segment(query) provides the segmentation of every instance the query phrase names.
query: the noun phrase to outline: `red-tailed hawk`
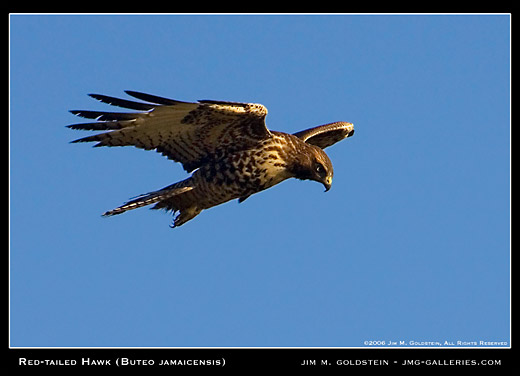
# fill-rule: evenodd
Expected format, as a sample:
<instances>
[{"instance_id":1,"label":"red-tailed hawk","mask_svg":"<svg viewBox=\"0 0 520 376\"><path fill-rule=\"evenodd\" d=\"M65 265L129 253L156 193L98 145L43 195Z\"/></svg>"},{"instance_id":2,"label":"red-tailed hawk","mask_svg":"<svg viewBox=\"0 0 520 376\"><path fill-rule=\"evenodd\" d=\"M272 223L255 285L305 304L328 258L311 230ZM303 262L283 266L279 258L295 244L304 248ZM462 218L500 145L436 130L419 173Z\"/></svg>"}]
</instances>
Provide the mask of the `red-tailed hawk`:
<instances>
[{"instance_id":1,"label":"red-tailed hawk","mask_svg":"<svg viewBox=\"0 0 520 376\"><path fill-rule=\"evenodd\" d=\"M179 213L174 219L172 227L177 227L192 219L203 210L237 198L240 203L253 194L273 186L288 178L307 179L322 183L326 191L330 190L333 174L332 162L322 149L354 134L353 124L346 122L336 122L304 130L293 134L271 131L266 127L265 120L267 109L259 104L204 100L194 104L132 91L125 91L129 95L145 102L139 102L95 94L89 95L101 102L139 112L108 112L73 110L74 114L97 122L69 125L69 128L83 130L110 131L79 139L72 142L97 142L96 146L133 146L148 150L156 150L170 159L181 163L187 172L193 172L189 178L156 191L144 194L102 215L110 216L154 203L153 209L163 209Z\"/></svg>"}]
</instances>

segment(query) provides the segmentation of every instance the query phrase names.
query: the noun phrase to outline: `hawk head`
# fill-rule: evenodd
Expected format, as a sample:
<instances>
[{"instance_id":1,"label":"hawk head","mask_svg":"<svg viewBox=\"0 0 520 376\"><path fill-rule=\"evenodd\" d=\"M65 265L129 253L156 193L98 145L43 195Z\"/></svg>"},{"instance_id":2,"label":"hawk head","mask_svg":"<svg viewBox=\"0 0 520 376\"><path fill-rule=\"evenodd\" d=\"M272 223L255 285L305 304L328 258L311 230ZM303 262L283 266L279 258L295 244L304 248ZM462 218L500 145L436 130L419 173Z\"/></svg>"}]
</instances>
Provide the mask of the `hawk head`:
<instances>
[{"instance_id":1,"label":"hawk head","mask_svg":"<svg viewBox=\"0 0 520 376\"><path fill-rule=\"evenodd\" d=\"M314 145L306 144L307 148L306 152L299 154L300 158L294 166L293 171L295 175L295 178L303 180L313 180L323 184L327 192L330 188L332 183L333 171L332 163L326 153L320 148Z\"/></svg>"}]
</instances>

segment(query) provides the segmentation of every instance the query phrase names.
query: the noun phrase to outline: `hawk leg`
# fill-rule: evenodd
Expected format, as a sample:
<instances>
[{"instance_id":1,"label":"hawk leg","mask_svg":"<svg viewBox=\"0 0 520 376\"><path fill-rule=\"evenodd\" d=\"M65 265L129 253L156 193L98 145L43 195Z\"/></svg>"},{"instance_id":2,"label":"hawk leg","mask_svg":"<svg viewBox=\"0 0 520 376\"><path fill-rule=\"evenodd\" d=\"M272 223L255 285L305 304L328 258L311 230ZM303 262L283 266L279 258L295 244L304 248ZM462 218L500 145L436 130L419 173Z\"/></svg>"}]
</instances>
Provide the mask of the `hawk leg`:
<instances>
[{"instance_id":1,"label":"hawk leg","mask_svg":"<svg viewBox=\"0 0 520 376\"><path fill-rule=\"evenodd\" d=\"M197 216L202 210L195 206L191 206L191 207L184 209L181 210L179 214L173 221L172 225L169 226L172 228L178 227Z\"/></svg>"}]
</instances>

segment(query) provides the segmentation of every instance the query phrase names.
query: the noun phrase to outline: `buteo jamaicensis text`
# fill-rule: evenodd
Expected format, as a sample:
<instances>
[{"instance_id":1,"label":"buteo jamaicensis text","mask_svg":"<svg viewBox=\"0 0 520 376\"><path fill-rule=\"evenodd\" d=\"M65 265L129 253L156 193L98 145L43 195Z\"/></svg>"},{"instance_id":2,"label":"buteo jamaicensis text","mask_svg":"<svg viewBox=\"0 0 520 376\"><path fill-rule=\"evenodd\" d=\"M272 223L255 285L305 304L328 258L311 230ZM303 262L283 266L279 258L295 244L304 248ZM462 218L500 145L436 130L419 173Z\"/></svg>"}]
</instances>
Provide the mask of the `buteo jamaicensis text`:
<instances>
[{"instance_id":1,"label":"buteo jamaicensis text","mask_svg":"<svg viewBox=\"0 0 520 376\"><path fill-rule=\"evenodd\" d=\"M336 122L312 128L292 134L270 131L265 124L267 109L259 104L201 100L196 103L189 103L132 91L125 91L131 96L145 102L139 102L95 94L89 95L101 102L139 112L109 112L72 110L73 114L89 119L95 119L95 122L69 125L72 129L100 131L109 131L72 141L77 142L97 142L96 146L133 146L148 150L156 150L170 159L181 163L187 172L194 172L188 178L159 190L142 195L102 215L110 216L154 203L153 209L163 209L179 213L174 219L172 227L177 227L192 219L202 211L233 199L242 202L251 195L273 186L289 178L314 180L323 184L326 191L330 189L333 173L333 168L330 160L322 149L354 134L353 124L345 122Z\"/></svg>"}]
</instances>

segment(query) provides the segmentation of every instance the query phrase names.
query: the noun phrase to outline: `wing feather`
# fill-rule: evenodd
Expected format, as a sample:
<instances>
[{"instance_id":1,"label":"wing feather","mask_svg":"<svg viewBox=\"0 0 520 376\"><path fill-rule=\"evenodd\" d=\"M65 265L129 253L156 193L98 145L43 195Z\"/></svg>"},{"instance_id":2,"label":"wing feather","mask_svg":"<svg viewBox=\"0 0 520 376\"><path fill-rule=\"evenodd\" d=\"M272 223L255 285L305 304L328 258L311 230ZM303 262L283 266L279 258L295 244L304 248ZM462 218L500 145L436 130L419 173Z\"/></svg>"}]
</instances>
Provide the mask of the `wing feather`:
<instances>
[{"instance_id":1,"label":"wing feather","mask_svg":"<svg viewBox=\"0 0 520 376\"><path fill-rule=\"evenodd\" d=\"M323 149L334 144L339 141L351 136L354 134L354 127L352 123L344 122L333 122L335 123L326 124L301 131L293 134L301 139L305 142L315 145Z\"/></svg>"},{"instance_id":2,"label":"wing feather","mask_svg":"<svg viewBox=\"0 0 520 376\"><path fill-rule=\"evenodd\" d=\"M175 161L182 163L186 171L192 171L210 159L215 158L228 152L243 150L263 139L272 136L265 124L266 108L258 104L203 100L196 103L184 102L133 91L126 91L130 96L150 103L143 103L96 94L90 94L90 96L105 103L142 112L110 112L75 110L70 112L80 117L97 120L98 122L68 125L69 128L84 130L108 130L109 132L97 134L79 139L72 142L97 142L96 146L133 146L148 150L155 150Z\"/></svg>"},{"instance_id":3,"label":"wing feather","mask_svg":"<svg viewBox=\"0 0 520 376\"><path fill-rule=\"evenodd\" d=\"M99 94L88 94L93 98L99 100L100 102L123 108L141 111L148 111L153 109L154 105L145 103L132 101L108 96Z\"/></svg>"},{"instance_id":4,"label":"wing feather","mask_svg":"<svg viewBox=\"0 0 520 376\"><path fill-rule=\"evenodd\" d=\"M106 121L127 120L131 120L135 118L140 114L133 113L111 112L94 111L82 110L71 110L70 112L75 115L85 118L90 119L95 119L99 121Z\"/></svg>"},{"instance_id":5,"label":"wing feather","mask_svg":"<svg viewBox=\"0 0 520 376\"><path fill-rule=\"evenodd\" d=\"M124 92L135 98L148 102L156 104L165 105L173 105L182 103L186 103L188 102L183 102L158 96L153 95L134 91L127 90Z\"/></svg>"}]
</instances>

